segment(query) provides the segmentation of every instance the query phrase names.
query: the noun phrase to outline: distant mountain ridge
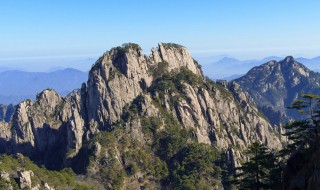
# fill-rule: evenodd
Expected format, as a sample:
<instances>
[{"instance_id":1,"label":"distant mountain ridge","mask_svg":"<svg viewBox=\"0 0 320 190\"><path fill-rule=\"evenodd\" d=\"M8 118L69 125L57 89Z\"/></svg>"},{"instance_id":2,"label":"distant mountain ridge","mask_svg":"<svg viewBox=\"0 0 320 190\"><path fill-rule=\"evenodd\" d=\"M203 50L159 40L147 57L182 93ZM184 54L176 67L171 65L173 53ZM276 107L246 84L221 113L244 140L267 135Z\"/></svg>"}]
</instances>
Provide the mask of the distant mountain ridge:
<instances>
[{"instance_id":1,"label":"distant mountain ridge","mask_svg":"<svg viewBox=\"0 0 320 190\"><path fill-rule=\"evenodd\" d=\"M204 63L200 62L202 65L204 72L205 75L212 79L224 79L229 81L234 79L245 74L252 68L256 66L258 66L264 63L275 60L275 61L279 61L284 59L284 57L274 56L265 57L265 58L258 60L240 60L229 56L225 56L218 60L214 60L210 63L209 64L207 59L206 62L208 63ZM319 72L320 70L320 55L319 57L315 57L310 59L301 57L297 58L296 57L296 61L302 63L311 70Z\"/></svg>"},{"instance_id":2,"label":"distant mountain ridge","mask_svg":"<svg viewBox=\"0 0 320 190\"><path fill-rule=\"evenodd\" d=\"M272 60L281 60L282 58L274 56L269 56L271 57L267 57L260 60L239 60L235 58L225 57L217 61L210 63L202 64L202 67L205 75L214 80L219 79L231 80L236 78L236 76L241 76L248 72L251 68Z\"/></svg>"},{"instance_id":3,"label":"distant mountain ridge","mask_svg":"<svg viewBox=\"0 0 320 190\"><path fill-rule=\"evenodd\" d=\"M309 59L300 57L295 60L297 61L304 64L305 66L314 71L319 71L320 69L320 56L317 57L316 57Z\"/></svg>"},{"instance_id":4,"label":"distant mountain ridge","mask_svg":"<svg viewBox=\"0 0 320 190\"><path fill-rule=\"evenodd\" d=\"M276 61L271 61L253 68L245 75L235 80L243 88L251 95L262 112L267 116L271 123L276 124L287 121L289 119L297 119L298 115L294 112L285 108L288 106L296 99L300 97L302 93L310 93L319 94L320 88L320 74L309 69L305 66L297 61L290 55L283 60L278 62Z\"/></svg>"},{"instance_id":5,"label":"distant mountain ridge","mask_svg":"<svg viewBox=\"0 0 320 190\"><path fill-rule=\"evenodd\" d=\"M41 91L45 89L50 88L54 89L62 95L66 95L74 89L79 87L82 83L86 81L88 75L87 72L83 72L75 69L68 68L68 69L53 71L55 72L28 72L15 70L0 72L0 104L9 104L11 103L16 104L26 99L35 99L36 94Z\"/></svg>"}]
</instances>

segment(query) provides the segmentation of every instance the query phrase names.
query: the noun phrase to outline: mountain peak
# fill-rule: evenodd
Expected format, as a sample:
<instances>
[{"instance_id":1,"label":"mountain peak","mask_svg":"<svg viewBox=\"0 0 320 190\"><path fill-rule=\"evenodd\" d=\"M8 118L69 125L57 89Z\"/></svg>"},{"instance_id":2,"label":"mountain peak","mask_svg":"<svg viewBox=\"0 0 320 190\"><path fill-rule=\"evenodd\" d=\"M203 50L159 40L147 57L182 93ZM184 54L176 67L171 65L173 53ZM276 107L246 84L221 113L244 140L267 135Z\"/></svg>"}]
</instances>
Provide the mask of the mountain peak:
<instances>
[{"instance_id":1,"label":"mountain peak","mask_svg":"<svg viewBox=\"0 0 320 190\"><path fill-rule=\"evenodd\" d=\"M240 61L234 58L227 57L223 57L222 59L217 62L223 63L230 62L238 62Z\"/></svg>"},{"instance_id":2,"label":"mountain peak","mask_svg":"<svg viewBox=\"0 0 320 190\"><path fill-rule=\"evenodd\" d=\"M184 47L184 46L172 43L159 43L157 48L151 48L151 55L147 55L143 54L141 47L137 44L131 43L126 43L121 46L115 47L108 51L99 58L96 63L91 70L99 69L105 67L114 67L121 73L128 77L141 75L145 74L147 75L154 68L152 67L157 67L159 63L168 63L167 71L178 70L184 67L188 68L190 70L195 74L203 76L199 65L192 57L187 48Z\"/></svg>"},{"instance_id":3,"label":"mountain peak","mask_svg":"<svg viewBox=\"0 0 320 190\"><path fill-rule=\"evenodd\" d=\"M246 90L250 93L253 98L260 108L263 108L262 112L267 116L272 123L277 124L283 122L281 114L285 114L287 119L297 119L298 116L286 109L293 101L299 97L302 92L316 94L319 92L320 86L318 82L320 79L320 75L312 72L301 63L297 61L291 56L288 56L280 62L272 61L265 64L252 68L247 74L240 78L235 80L237 82ZM270 114L270 109L266 107L272 108L274 114ZM278 111L281 115L277 114Z\"/></svg>"},{"instance_id":4,"label":"mountain peak","mask_svg":"<svg viewBox=\"0 0 320 190\"><path fill-rule=\"evenodd\" d=\"M292 57L294 56L288 56L282 61L288 62L286 63L293 62L296 60Z\"/></svg>"}]
</instances>

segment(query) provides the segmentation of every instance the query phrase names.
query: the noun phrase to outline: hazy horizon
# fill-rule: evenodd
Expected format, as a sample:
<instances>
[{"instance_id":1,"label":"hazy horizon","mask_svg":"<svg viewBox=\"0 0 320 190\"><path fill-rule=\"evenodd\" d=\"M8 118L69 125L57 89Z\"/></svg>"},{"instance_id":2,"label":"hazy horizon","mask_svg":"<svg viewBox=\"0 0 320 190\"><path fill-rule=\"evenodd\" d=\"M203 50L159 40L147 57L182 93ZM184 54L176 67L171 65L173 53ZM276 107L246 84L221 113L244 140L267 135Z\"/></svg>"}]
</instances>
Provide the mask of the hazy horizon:
<instances>
[{"instance_id":1,"label":"hazy horizon","mask_svg":"<svg viewBox=\"0 0 320 190\"><path fill-rule=\"evenodd\" d=\"M67 68L71 68L79 70L85 72L89 71L91 67L95 62L101 55L95 54L89 55L83 54L85 55L56 56L38 57L27 57L7 59L0 59L0 72L10 70L17 70L29 72L50 72L58 70L62 70ZM230 54L200 54L196 52L190 52L195 59L202 65L207 65L216 63L224 58L228 58L237 60L242 61L258 61L263 60L270 57L277 57L284 58L292 55L268 55L268 56L243 59ZM297 56L292 56L295 58L299 58L312 59L320 56L309 57ZM143 52L148 55L151 52Z\"/></svg>"},{"instance_id":2,"label":"hazy horizon","mask_svg":"<svg viewBox=\"0 0 320 190\"><path fill-rule=\"evenodd\" d=\"M56 67L78 67L82 70L88 68L89 61L82 61L89 58L95 59L111 48L129 42L133 42L139 44L147 55L151 48L157 46L157 42L172 42L180 44L188 48L194 57L199 59L224 55L230 55L240 60L260 59L270 56L279 56L283 57L289 55L310 58L319 56L318 50L320 46L320 26L315 24L311 21L320 19L320 14L317 9L320 3L315 1L306 3L297 0L287 1L278 1L272 0L267 2L255 1L241 1L233 2L204 0L195 2L178 0L150 1L143 0L137 1L97 1L91 2L82 0L58 1L51 2L30 0L32 1L5 1L0 3L1 38L0 57L0 67L9 67L32 71L46 71Z\"/></svg>"}]
</instances>

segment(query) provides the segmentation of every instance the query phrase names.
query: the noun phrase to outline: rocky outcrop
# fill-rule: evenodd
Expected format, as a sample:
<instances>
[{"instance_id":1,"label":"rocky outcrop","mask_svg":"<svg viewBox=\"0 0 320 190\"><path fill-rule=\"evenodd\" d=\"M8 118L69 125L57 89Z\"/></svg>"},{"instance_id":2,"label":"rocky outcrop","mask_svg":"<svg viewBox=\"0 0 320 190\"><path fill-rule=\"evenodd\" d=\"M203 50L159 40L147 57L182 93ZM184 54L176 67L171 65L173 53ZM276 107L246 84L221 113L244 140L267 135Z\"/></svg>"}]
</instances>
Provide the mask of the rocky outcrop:
<instances>
[{"instance_id":1,"label":"rocky outcrop","mask_svg":"<svg viewBox=\"0 0 320 190\"><path fill-rule=\"evenodd\" d=\"M302 93L318 93L320 89L320 74L310 70L300 63L295 61L293 57L289 56L283 60L278 62L276 61L271 61L260 66L255 67L249 71L246 75L235 80L243 88L253 97L259 108L268 118L272 124L286 123L291 119L300 119L299 114L290 110L286 109L295 99L300 98Z\"/></svg>"},{"instance_id":2,"label":"rocky outcrop","mask_svg":"<svg viewBox=\"0 0 320 190\"><path fill-rule=\"evenodd\" d=\"M29 171L20 171L16 172L18 173L20 188L23 189L28 189L26 188L30 189L32 185L31 178L34 174L31 170Z\"/></svg>"},{"instance_id":3,"label":"rocky outcrop","mask_svg":"<svg viewBox=\"0 0 320 190\"><path fill-rule=\"evenodd\" d=\"M0 153L3 153L10 152L11 148L10 150L10 142L12 137L11 134L11 130L8 123L0 121Z\"/></svg>"},{"instance_id":4,"label":"rocky outcrop","mask_svg":"<svg viewBox=\"0 0 320 190\"><path fill-rule=\"evenodd\" d=\"M54 188L50 187L46 182L44 185L44 189L47 190L54 190Z\"/></svg>"},{"instance_id":5,"label":"rocky outcrop","mask_svg":"<svg viewBox=\"0 0 320 190\"><path fill-rule=\"evenodd\" d=\"M11 138L9 132L7 132L7 139L10 143L12 153L22 153L33 158L37 158L42 157L41 162L54 168L60 168L66 157L72 157L78 152L82 145L82 140L84 132L84 122L81 101L80 92L76 91L65 98L62 97L53 90L47 89L37 95L37 99L34 103L30 100L27 100L17 105L16 111L13 117L11 125Z\"/></svg>"},{"instance_id":6,"label":"rocky outcrop","mask_svg":"<svg viewBox=\"0 0 320 190\"><path fill-rule=\"evenodd\" d=\"M192 85L185 83L182 92L175 94L168 93L162 100L162 104L168 111L178 118L179 122L186 128L194 129L198 142L209 144L217 147L221 150L226 151L233 148L232 152L235 165L240 165L243 158L242 151L246 149L252 142L257 141L267 145L270 149L279 150L282 146L280 131L272 127L268 121L261 116L258 110L251 101L249 95L239 87L237 83L233 82L224 87L208 80L201 84ZM179 99L172 105L171 101L179 97L184 97Z\"/></svg>"},{"instance_id":7,"label":"rocky outcrop","mask_svg":"<svg viewBox=\"0 0 320 190\"><path fill-rule=\"evenodd\" d=\"M202 71L200 70L199 66L191 56L187 49L184 47L180 45L176 44L172 44L160 43L157 50L153 49L152 50L152 56L154 63L165 62L169 63L168 70L169 71L185 67L197 75L202 75Z\"/></svg>"},{"instance_id":8,"label":"rocky outcrop","mask_svg":"<svg viewBox=\"0 0 320 190\"><path fill-rule=\"evenodd\" d=\"M112 131L117 127L123 129L125 134L117 134L113 137L108 136L104 141L110 142L114 138L122 138L126 136L133 141L133 146L140 145L134 150L145 149L151 151L151 145L157 140L146 133L143 121L147 118L157 118L157 131L164 131L166 123L171 120L173 124L192 132L194 141L207 144L229 154L230 162L238 166L244 158L243 152L252 141L259 141L274 149L281 149L281 143L277 132L259 113L247 94L234 82L229 84L225 82L219 84L204 78L199 65L192 58L186 48L175 44L159 44L158 49L152 49L152 54L148 56L143 54L141 48L135 44L126 44L122 47L114 48L107 52L95 63L90 72L87 84L83 84L80 90L76 90L66 97L62 97L53 90L48 89L38 94L36 101L27 100L17 105L16 110L10 123L0 123L1 139L5 142L10 142L10 149L13 154L18 152L28 155L39 163L54 169L58 169L73 163L79 162L83 165L89 157L90 150L95 159L94 166L85 170L94 173L99 173L100 161L104 163L113 161L118 168L132 168L124 160L124 153L131 150L127 147L115 147L113 143L103 145L115 148L110 153L98 143L92 141L104 131ZM125 181L128 187L141 179L143 175L150 175L141 171ZM150 180L155 187L160 185L155 181ZM93 152L89 147L95 147ZM128 142L123 139L122 143Z\"/></svg>"},{"instance_id":9,"label":"rocky outcrop","mask_svg":"<svg viewBox=\"0 0 320 190\"><path fill-rule=\"evenodd\" d=\"M0 177L6 181L6 182L10 182L10 177L9 173L5 172L1 172L0 175Z\"/></svg>"}]
</instances>

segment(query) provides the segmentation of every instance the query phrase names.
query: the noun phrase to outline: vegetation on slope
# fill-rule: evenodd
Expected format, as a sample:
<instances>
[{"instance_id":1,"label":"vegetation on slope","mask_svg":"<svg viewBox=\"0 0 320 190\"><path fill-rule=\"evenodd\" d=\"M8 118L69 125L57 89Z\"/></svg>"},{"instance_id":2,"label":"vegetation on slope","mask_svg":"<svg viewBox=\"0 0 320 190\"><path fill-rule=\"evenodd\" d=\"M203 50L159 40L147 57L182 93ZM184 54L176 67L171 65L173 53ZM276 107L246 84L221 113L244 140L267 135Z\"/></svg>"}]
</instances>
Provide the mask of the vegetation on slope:
<instances>
[{"instance_id":1,"label":"vegetation on slope","mask_svg":"<svg viewBox=\"0 0 320 190\"><path fill-rule=\"evenodd\" d=\"M303 120L297 120L287 124L284 128L287 129L283 135L287 137L289 141L288 145L282 150L278 152L268 150L264 145L257 143L252 144L247 151L247 153L249 160L243 163L241 167L236 168L235 178L230 181L238 188L242 189L316 189L320 186L318 170L319 172L319 159L320 151L319 147L320 143L320 110L319 103L320 99L317 95L309 94L303 94L302 99L294 101L292 105L289 108L297 110L300 113L305 116Z\"/></svg>"},{"instance_id":2,"label":"vegetation on slope","mask_svg":"<svg viewBox=\"0 0 320 190\"><path fill-rule=\"evenodd\" d=\"M29 158L24 156L20 154L17 154L16 157L5 155L0 155L0 172L5 172L10 174L10 182L5 181L2 177L0 184L1 189L11 186L15 189L19 189L18 182L19 180L17 174L17 170L23 171L27 171L31 170L34 174L31 178L33 187L37 186L39 183L42 187L45 182L51 187L57 189L84 189L82 190L89 189L94 189L92 184L91 186L89 182L84 183L77 179L76 174L69 168L64 169L60 171L52 171L48 170L43 167L40 167L33 163Z\"/></svg>"}]
</instances>

